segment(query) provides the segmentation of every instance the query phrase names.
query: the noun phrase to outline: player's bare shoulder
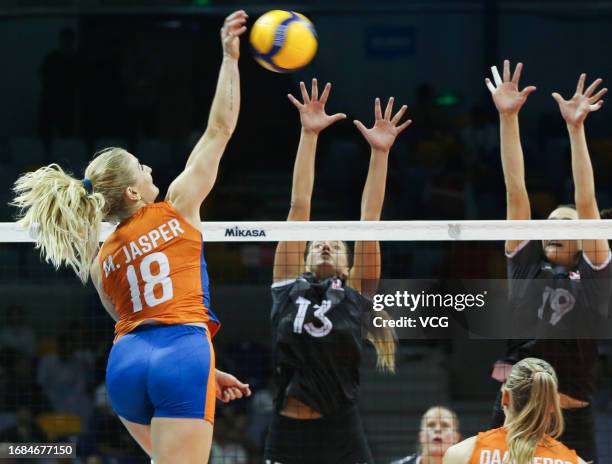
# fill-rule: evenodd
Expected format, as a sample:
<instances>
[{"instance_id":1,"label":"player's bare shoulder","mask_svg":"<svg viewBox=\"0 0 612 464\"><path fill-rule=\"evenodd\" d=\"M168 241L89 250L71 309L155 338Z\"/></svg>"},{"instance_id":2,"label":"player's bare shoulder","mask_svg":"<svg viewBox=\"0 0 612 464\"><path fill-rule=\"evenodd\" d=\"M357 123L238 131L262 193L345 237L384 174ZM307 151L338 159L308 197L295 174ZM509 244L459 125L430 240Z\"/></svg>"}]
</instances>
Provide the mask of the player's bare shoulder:
<instances>
[{"instance_id":1,"label":"player's bare shoulder","mask_svg":"<svg viewBox=\"0 0 612 464\"><path fill-rule=\"evenodd\" d=\"M467 439L450 447L446 452L444 456L443 464L467 464L469 461L473 453L477 438L476 436Z\"/></svg>"}]
</instances>

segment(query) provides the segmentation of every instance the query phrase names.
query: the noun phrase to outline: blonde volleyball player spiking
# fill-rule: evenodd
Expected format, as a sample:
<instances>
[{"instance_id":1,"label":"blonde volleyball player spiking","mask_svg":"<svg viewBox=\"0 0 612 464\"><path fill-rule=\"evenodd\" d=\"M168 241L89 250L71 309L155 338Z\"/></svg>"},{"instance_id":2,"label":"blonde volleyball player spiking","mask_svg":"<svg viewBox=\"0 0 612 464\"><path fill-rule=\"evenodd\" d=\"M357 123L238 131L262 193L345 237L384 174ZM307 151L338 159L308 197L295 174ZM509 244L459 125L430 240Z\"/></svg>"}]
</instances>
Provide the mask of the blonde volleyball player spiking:
<instances>
[{"instance_id":1,"label":"blonde volleyball player spiking","mask_svg":"<svg viewBox=\"0 0 612 464\"><path fill-rule=\"evenodd\" d=\"M84 283L91 277L107 312L116 320L115 341L108 360L106 383L113 408L134 438L157 464L206 464L210 453L214 419L215 397L226 402L250 394L249 387L230 375L215 369L214 352L211 340L220 324L211 310L207 269L200 229L200 207L214 186L220 161L236 125L240 103L240 92L238 64L240 37L246 30L247 13L239 10L226 18L221 31L223 58L207 128L189 156L184 170L172 183L164 201L156 203L158 188L154 185L150 168L124 149L112 148L103 151L89 163L83 180L72 178L57 165L50 165L17 179L13 204L20 208L20 224L28 228L37 225L37 243L47 261L58 267L63 264L71 266ZM119 224L99 249L98 236L104 218Z\"/></svg>"}]
</instances>

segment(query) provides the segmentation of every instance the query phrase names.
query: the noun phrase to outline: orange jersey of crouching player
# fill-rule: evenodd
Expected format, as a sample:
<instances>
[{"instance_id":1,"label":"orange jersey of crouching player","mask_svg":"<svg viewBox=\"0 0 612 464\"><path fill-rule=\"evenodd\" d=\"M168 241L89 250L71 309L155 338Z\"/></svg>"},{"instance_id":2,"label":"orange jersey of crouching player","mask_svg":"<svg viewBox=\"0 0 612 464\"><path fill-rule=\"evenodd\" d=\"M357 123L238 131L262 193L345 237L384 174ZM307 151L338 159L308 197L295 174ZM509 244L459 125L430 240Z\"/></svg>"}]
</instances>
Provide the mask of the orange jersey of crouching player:
<instances>
[{"instance_id":1,"label":"orange jersey of crouching player","mask_svg":"<svg viewBox=\"0 0 612 464\"><path fill-rule=\"evenodd\" d=\"M499 464L510 462L507 441L507 431L504 427L480 433L479 432L471 459L469 464ZM537 445L531 464L576 464L578 459L575 451L570 449L558 441L552 438L547 436Z\"/></svg>"}]
</instances>

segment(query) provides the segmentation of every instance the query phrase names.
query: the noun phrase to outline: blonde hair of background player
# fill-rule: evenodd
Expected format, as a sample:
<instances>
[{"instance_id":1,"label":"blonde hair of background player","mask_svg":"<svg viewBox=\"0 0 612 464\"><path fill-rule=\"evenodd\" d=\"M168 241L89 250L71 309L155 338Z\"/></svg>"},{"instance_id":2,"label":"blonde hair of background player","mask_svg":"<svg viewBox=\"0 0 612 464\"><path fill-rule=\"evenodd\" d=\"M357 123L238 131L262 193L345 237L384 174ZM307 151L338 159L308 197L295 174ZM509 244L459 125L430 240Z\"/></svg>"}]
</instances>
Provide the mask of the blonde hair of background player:
<instances>
[{"instance_id":1,"label":"blonde hair of background player","mask_svg":"<svg viewBox=\"0 0 612 464\"><path fill-rule=\"evenodd\" d=\"M98 239L102 221L107 219L116 223L132 215L134 211L134 204L124 201L124 194L128 188L136 183L136 173L129 163L131 155L125 150L120 148L108 148L98 153L85 170L85 176L96 188L90 194L81 181L68 174L56 163L25 174L16 181L14 188L16 196L12 203L21 209L21 216L17 224L26 229L32 230L36 233L37 248L41 249L45 260L58 268L63 264L70 266L84 283L88 281L90 265L98 252L99 246Z\"/></svg>"}]
</instances>

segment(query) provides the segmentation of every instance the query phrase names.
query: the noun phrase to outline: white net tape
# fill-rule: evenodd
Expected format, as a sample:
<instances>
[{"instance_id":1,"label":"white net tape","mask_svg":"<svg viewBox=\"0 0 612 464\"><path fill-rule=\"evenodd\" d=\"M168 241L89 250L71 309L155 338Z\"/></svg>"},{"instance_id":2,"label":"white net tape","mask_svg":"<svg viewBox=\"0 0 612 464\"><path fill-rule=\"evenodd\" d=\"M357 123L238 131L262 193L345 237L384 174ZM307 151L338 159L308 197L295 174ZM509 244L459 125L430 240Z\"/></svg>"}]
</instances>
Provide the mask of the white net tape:
<instances>
[{"instance_id":1,"label":"white net tape","mask_svg":"<svg viewBox=\"0 0 612 464\"><path fill-rule=\"evenodd\" d=\"M204 222L201 226L204 242L266 242L289 241L332 240L363 241L367 240L390 241L485 241L559 239L612 239L612 220L529 220L523 221L487 220L466 220L462 221L327 221L295 222L278 221L260 222ZM0 223L0 242L34 242L34 234L20 228L13 222ZM100 240L104 240L113 230L113 225L104 223Z\"/></svg>"}]
</instances>

